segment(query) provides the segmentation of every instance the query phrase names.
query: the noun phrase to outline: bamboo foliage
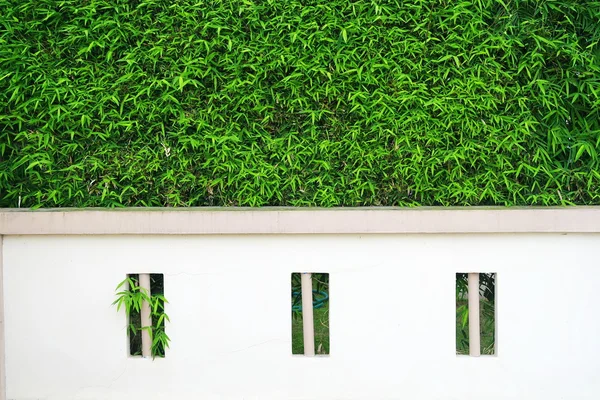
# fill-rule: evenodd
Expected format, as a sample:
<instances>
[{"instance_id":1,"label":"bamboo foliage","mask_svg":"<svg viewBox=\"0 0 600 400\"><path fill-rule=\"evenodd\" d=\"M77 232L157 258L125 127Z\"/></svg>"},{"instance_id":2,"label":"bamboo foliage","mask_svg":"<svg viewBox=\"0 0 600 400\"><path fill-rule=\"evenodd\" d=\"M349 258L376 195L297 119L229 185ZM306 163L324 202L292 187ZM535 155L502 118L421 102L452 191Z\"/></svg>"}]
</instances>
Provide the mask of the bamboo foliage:
<instances>
[{"instance_id":1,"label":"bamboo foliage","mask_svg":"<svg viewBox=\"0 0 600 400\"><path fill-rule=\"evenodd\" d=\"M286 0L177 0L0 0L0 207L108 206L223 206L520 205L600 204L598 152L600 147L600 1L447 0Z\"/></svg>"}]
</instances>

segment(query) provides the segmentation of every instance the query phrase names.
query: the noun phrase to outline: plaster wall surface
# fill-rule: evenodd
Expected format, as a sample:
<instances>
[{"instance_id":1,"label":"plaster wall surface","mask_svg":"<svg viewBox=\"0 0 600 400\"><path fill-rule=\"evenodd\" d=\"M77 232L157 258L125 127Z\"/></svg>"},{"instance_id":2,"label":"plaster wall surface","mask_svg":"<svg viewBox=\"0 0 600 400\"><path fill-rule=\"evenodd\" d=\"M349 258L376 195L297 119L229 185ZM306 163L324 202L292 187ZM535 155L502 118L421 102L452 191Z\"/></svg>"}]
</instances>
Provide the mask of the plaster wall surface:
<instances>
[{"instance_id":1,"label":"plaster wall surface","mask_svg":"<svg viewBox=\"0 0 600 400\"><path fill-rule=\"evenodd\" d=\"M400 234L171 236L121 235L5 236L3 242L3 270L7 399L22 400L162 399L269 400L294 399L358 399L493 400L508 399L547 400L600 398L600 297L599 234ZM164 273L171 344L164 359L141 359L127 356L126 316L114 308L115 286L129 273ZM455 355L455 272L497 272L497 355L476 358ZM291 355L290 273L295 272L328 272L330 276L330 356L309 358Z\"/></svg>"}]
</instances>

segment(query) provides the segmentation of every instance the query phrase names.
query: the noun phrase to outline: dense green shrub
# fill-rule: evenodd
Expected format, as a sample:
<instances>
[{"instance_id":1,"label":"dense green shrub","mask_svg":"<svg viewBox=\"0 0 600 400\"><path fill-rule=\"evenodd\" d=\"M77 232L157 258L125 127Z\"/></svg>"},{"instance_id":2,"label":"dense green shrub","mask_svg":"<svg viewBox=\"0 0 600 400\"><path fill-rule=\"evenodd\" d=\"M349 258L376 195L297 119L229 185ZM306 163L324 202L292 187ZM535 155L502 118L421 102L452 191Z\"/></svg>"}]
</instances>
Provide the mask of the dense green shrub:
<instances>
[{"instance_id":1,"label":"dense green shrub","mask_svg":"<svg viewBox=\"0 0 600 400\"><path fill-rule=\"evenodd\" d=\"M285 205L300 206L534 204L600 204L598 152L600 148L600 1L439 0L217 0L0 0L0 207L100 206Z\"/></svg>"}]
</instances>

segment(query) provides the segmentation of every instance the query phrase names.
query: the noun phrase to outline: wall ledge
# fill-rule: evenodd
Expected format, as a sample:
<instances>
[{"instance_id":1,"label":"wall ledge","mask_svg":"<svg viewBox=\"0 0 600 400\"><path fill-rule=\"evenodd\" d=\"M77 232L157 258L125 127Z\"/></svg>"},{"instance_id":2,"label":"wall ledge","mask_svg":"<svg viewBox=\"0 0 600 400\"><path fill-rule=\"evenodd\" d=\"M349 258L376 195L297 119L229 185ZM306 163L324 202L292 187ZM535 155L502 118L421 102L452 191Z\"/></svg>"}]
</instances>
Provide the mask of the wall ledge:
<instances>
[{"instance_id":1,"label":"wall ledge","mask_svg":"<svg viewBox=\"0 0 600 400\"><path fill-rule=\"evenodd\" d=\"M451 233L600 233L600 206L578 206L558 208L510 208L488 207L440 208L431 207L411 208L380 208L376 207L348 208L166 208L78 209L0 209L0 235L212 235L235 234L393 234L426 233L436 234Z\"/></svg>"}]
</instances>

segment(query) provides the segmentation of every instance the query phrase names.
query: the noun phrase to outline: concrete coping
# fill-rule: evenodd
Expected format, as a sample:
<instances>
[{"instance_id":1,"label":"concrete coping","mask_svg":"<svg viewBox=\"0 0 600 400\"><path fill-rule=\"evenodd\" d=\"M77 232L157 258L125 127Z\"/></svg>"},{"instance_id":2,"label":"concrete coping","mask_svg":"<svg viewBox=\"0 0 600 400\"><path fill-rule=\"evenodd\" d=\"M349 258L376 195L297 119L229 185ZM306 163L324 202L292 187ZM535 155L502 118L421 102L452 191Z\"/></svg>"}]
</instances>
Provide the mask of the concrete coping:
<instances>
[{"instance_id":1,"label":"concrete coping","mask_svg":"<svg viewBox=\"0 0 600 400\"><path fill-rule=\"evenodd\" d=\"M280 234L406 234L429 233L433 234L456 233L600 233L600 207L591 206L556 208L507 208L491 207L439 208L432 207L412 208L379 208L375 207L349 208L187 208L57 209L26 210L22 209L0 209L0 235L119 235L123 234L164 235Z\"/></svg>"}]
</instances>

